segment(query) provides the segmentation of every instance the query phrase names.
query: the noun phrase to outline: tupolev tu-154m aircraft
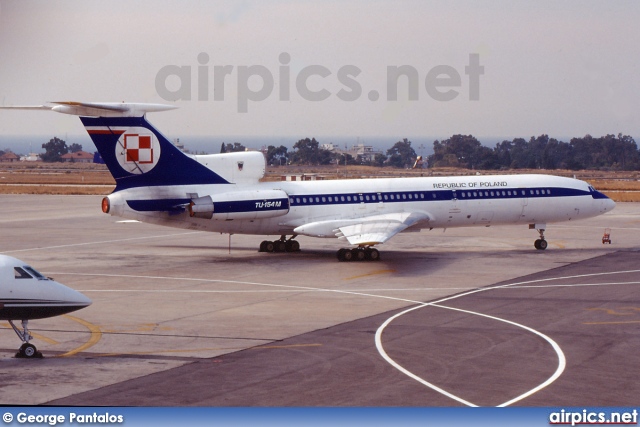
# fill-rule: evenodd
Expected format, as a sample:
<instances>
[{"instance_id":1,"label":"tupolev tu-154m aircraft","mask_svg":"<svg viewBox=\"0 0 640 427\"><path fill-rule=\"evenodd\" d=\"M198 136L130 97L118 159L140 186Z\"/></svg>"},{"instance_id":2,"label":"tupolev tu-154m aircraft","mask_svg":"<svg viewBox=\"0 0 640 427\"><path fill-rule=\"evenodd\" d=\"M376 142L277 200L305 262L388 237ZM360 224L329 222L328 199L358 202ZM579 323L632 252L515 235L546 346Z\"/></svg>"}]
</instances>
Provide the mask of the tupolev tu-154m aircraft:
<instances>
[{"instance_id":1,"label":"tupolev tu-154m aircraft","mask_svg":"<svg viewBox=\"0 0 640 427\"><path fill-rule=\"evenodd\" d=\"M373 247L385 242L400 232L424 229L521 224L538 231L539 237L533 245L541 251L547 248L544 232L548 224L597 216L613 209L616 203L584 181L548 175L510 175L369 179L291 182L260 182L265 173L265 158L261 152L241 152L206 155L184 154L146 120L146 113L168 110L176 107L158 104L53 102L44 105L28 107L0 107L46 110L79 116L117 183L115 190L101 201L103 213L165 226L233 234L280 235L280 239L262 241L260 252L295 252L301 248L295 236L301 235L346 240L353 248L340 249L337 253L339 261L378 260L381 254Z\"/></svg>"},{"instance_id":2,"label":"tupolev tu-154m aircraft","mask_svg":"<svg viewBox=\"0 0 640 427\"><path fill-rule=\"evenodd\" d=\"M29 358L42 357L41 353L30 343L31 337L28 327L28 320L33 319L39 319L53 317L81 309L90 305L92 301L80 293L51 279L46 277L27 264L15 258L0 254L0 320L8 320L11 326L23 343L15 357ZM22 331L12 322L16 320L22 320Z\"/></svg>"}]
</instances>

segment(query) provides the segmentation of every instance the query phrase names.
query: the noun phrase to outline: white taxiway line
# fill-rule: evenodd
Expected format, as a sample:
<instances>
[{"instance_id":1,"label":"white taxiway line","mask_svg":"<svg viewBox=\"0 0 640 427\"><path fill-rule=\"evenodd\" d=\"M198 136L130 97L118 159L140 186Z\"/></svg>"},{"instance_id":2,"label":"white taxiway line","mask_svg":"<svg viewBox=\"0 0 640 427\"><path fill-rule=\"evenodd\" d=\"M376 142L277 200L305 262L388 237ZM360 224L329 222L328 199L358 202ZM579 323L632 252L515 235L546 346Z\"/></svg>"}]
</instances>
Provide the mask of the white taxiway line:
<instances>
[{"instance_id":1,"label":"white taxiway line","mask_svg":"<svg viewBox=\"0 0 640 427\"><path fill-rule=\"evenodd\" d=\"M32 251L57 249L91 245L97 245L109 243L116 243L130 241L150 239L170 237L187 235L200 233L202 233L198 231L196 232L177 233L171 234L150 236L130 238L122 239L101 241L97 241L64 245L51 246L45 247L38 247L32 248L11 250L0 252L0 254L7 254Z\"/></svg>"}]
</instances>

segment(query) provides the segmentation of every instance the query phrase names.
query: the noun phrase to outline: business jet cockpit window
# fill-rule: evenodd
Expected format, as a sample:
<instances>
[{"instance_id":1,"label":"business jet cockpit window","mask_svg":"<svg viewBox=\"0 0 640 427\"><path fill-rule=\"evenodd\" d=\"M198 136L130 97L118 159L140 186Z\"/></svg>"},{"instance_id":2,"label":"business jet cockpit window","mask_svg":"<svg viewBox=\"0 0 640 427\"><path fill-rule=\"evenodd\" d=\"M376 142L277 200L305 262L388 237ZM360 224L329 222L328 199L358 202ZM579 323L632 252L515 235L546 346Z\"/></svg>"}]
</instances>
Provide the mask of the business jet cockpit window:
<instances>
[{"instance_id":1,"label":"business jet cockpit window","mask_svg":"<svg viewBox=\"0 0 640 427\"><path fill-rule=\"evenodd\" d=\"M21 267L14 267L14 277L17 279L31 279L35 278L39 280L48 280L48 278L43 275L33 268L29 266L25 266Z\"/></svg>"},{"instance_id":2,"label":"business jet cockpit window","mask_svg":"<svg viewBox=\"0 0 640 427\"><path fill-rule=\"evenodd\" d=\"M33 277L22 268L18 267L14 267L14 275L15 279L32 279Z\"/></svg>"},{"instance_id":3,"label":"business jet cockpit window","mask_svg":"<svg viewBox=\"0 0 640 427\"><path fill-rule=\"evenodd\" d=\"M30 266L24 266L23 268L31 275L39 280L50 280L45 276L43 275L32 267Z\"/></svg>"}]
</instances>

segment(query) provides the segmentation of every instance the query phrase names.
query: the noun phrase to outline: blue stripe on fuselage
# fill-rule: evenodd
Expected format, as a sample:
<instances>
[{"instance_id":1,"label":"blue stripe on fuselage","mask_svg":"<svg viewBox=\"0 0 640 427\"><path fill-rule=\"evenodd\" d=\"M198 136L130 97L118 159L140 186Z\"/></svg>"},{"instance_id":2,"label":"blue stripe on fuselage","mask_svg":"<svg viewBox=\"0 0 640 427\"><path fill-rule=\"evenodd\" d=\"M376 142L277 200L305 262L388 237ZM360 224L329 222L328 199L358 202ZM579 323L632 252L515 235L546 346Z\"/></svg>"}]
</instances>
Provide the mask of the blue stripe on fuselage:
<instances>
[{"instance_id":1,"label":"blue stripe on fuselage","mask_svg":"<svg viewBox=\"0 0 640 427\"><path fill-rule=\"evenodd\" d=\"M235 201L220 201L214 202L214 213L218 214L277 210L285 210L289 208L289 199L273 199L267 200L261 199L257 200ZM150 212L154 211L167 212L181 212L185 210L185 207L192 199L148 199L146 200L127 200L128 206L132 209L139 212Z\"/></svg>"},{"instance_id":2,"label":"blue stripe on fuselage","mask_svg":"<svg viewBox=\"0 0 640 427\"><path fill-rule=\"evenodd\" d=\"M459 201L470 200L489 200L560 197L585 196L593 193L572 188L560 188L539 187L535 188L527 188L491 190L463 190L407 191L393 191L358 193L307 194L290 194L291 206L327 205L373 203L387 203L433 201L450 201L455 199Z\"/></svg>"},{"instance_id":3,"label":"blue stripe on fuselage","mask_svg":"<svg viewBox=\"0 0 640 427\"><path fill-rule=\"evenodd\" d=\"M595 190L591 192L592 197L595 199L609 199L609 197L602 193L596 190Z\"/></svg>"}]
</instances>

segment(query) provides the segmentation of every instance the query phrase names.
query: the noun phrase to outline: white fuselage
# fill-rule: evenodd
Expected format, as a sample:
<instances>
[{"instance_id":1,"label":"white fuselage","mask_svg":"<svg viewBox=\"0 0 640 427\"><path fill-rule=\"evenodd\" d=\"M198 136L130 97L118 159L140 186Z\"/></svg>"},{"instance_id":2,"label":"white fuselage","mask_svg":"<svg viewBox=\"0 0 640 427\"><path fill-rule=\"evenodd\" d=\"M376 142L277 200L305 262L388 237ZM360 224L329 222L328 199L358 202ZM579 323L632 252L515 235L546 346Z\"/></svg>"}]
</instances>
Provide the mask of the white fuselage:
<instances>
[{"instance_id":1,"label":"white fuselage","mask_svg":"<svg viewBox=\"0 0 640 427\"><path fill-rule=\"evenodd\" d=\"M0 320L20 320L46 318L74 311L85 307L91 304L91 300L80 293L70 288L42 275L25 263L15 258L0 254Z\"/></svg>"},{"instance_id":2,"label":"white fuselage","mask_svg":"<svg viewBox=\"0 0 640 427\"><path fill-rule=\"evenodd\" d=\"M334 180L330 181L266 182L246 185L232 184L141 187L118 191L109 196L111 215L167 226L225 233L272 235L294 234L294 229L309 223L326 222L334 227L347 220L396 213L422 213L427 219L416 224L410 229L500 225L511 224L543 224L592 217L611 210L616 204L596 191L585 182L575 179L545 175L495 175L483 176ZM263 219L205 218L191 217L186 209L179 212L166 212L133 210L128 202L133 200L174 199L185 200L209 195L256 190L282 190L289 196L289 208L280 215ZM301 233L320 237L336 237L325 230L321 232Z\"/></svg>"}]
</instances>

